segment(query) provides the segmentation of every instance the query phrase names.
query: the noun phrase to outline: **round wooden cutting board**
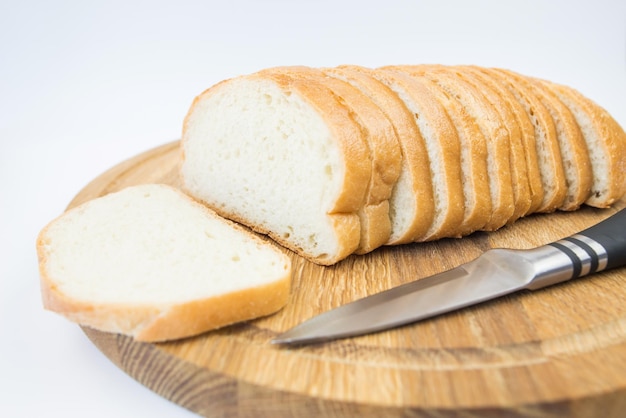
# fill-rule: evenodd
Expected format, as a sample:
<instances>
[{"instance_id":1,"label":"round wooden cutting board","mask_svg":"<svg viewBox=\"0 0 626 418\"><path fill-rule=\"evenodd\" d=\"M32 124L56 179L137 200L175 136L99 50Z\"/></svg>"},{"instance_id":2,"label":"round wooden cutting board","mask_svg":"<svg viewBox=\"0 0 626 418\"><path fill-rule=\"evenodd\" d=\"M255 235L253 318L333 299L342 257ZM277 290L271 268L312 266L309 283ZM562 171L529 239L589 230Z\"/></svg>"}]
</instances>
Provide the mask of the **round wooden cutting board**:
<instances>
[{"instance_id":1,"label":"round wooden cutting board","mask_svg":"<svg viewBox=\"0 0 626 418\"><path fill-rule=\"evenodd\" d=\"M424 417L625 417L626 409L626 269L618 269L533 292L523 292L415 324L372 335L295 348L271 345L271 338L314 315L372 293L452 268L476 257L491 247L528 248L539 246L577 232L617 212L626 205L624 199L610 209L600 210L585 207L575 212L530 216L494 233L477 233L469 237L380 249L366 256L353 256L331 267L317 266L291 253L294 273L291 298L287 306L277 314L180 341L156 344L139 343L127 337L82 328L97 347L124 371L155 392L205 417ZM72 200L70 207L131 185L146 183L178 184L178 142L172 142L123 162L94 180Z\"/></svg>"}]
</instances>

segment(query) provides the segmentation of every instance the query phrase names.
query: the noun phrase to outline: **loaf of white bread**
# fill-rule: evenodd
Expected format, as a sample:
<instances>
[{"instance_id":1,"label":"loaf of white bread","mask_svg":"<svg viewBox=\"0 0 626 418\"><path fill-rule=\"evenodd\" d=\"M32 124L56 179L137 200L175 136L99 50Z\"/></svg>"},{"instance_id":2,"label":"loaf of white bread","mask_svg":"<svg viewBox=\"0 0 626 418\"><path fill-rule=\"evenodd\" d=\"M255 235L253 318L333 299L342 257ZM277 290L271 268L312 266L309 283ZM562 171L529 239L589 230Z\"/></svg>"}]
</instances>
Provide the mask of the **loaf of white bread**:
<instances>
[{"instance_id":1,"label":"loaf of white bread","mask_svg":"<svg viewBox=\"0 0 626 418\"><path fill-rule=\"evenodd\" d=\"M287 304L291 278L291 260L281 249L222 217L178 190L166 185L142 185L132 187L89 201L66 212L43 229L38 237L37 244L44 307L61 314L74 322L104 331L125 334L141 341L162 341L188 337L230 324L270 314Z\"/></svg>"},{"instance_id":2,"label":"loaf of white bread","mask_svg":"<svg viewBox=\"0 0 626 418\"><path fill-rule=\"evenodd\" d=\"M183 190L224 216L264 234L315 263L331 265L352 254L364 254L381 246L426 241L446 237L461 237L476 231L493 231L532 213L575 210L584 204L600 208L609 206L626 194L626 134L606 110L571 88L506 70L471 66L417 65L370 69L356 66L341 66L334 68L278 67L220 82L196 97L185 119L182 142L181 182Z\"/></svg>"}]
</instances>

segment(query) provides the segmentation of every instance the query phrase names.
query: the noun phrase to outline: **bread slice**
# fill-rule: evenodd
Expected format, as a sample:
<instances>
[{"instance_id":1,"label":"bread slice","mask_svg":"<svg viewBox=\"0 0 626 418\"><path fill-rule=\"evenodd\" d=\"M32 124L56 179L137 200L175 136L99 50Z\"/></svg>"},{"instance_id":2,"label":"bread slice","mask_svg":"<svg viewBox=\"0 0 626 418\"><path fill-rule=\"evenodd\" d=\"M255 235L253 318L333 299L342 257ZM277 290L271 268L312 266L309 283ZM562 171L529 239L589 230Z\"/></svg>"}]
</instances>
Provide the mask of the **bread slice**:
<instances>
[{"instance_id":1,"label":"bread slice","mask_svg":"<svg viewBox=\"0 0 626 418\"><path fill-rule=\"evenodd\" d=\"M433 221L434 207L429 158L426 149L426 145L412 114L401 99L388 86L376 79L368 68L347 65L338 67L322 69L326 74L348 82L358 88L372 100L387 116L392 123L401 149L401 169L399 177L393 188L389 202L390 206L389 211L391 227L390 235L386 245L394 245L411 242L425 234Z\"/></svg>"},{"instance_id":2,"label":"bread slice","mask_svg":"<svg viewBox=\"0 0 626 418\"><path fill-rule=\"evenodd\" d=\"M535 129L535 141L544 194L541 205L537 208L537 212L552 212L559 208L565 200L567 189L565 177L555 124L548 110L534 92L526 86L524 77L502 69L490 68L483 70L494 77L499 78L525 109Z\"/></svg>"},{"instance_id":3,"label":"bread slice","mask_svg":"<svg viewBox=\"0 0 626 418\"><path fill-rule=\"evenodd\" d=\"M331 265L350 255L359 247L361 226L358 212L362 208L371 176L371 157L360 127L344 104L316 84L288 74L267 71L238 77L216 84L196 98L185 119L181 145L183 156L180 173L183 190L205 203L223 216L242 223L262 233L268 234L276 241L318 264Z\"/></svg>"},{"instance_id":4,"label":"bread slice","mask_svg":"<svg viewBox=\"0 0 626 418\"><path fill-rule=\"evenodd\" d=\"M442 105L430 91L405 73L392 69L379 68L372 71L372 75L393 90L404 102L406 106L411 112L425 142L430 164L431 179L435 209L433 222L424 235L415 237L415 241L433 240L443 237L460 237L459 230L465 213L460 155L460 145L456 129Z\"/></svg>"},{"instance_id":5,"label":"bread slice","mask_svg":"<svg viewBox=\"0 0 626 418\"><path fill-rule=\"evenodd\" d=\"M140 341L161 341L184 338L233 323L271 314L284 306L288 300L291 275L290 259L271 244L221 217L176 189L162 185L142 185L128 188L85 203L66 212L43 229L37 240L37 249L40 262L41 286L44 306L78 323L104 331L129 335Z\"/></svg>"},{"instance_id":6,"label":"bread slice","mask_svg":"<svg viewBox=\"0 0 626 418\"><path fill-rule=\"evenodd\" d=\"M501 96L511 111L515 120L515 123L519 128L526 168L530 195L530 204L525 215L531 214L537 211L543 199L543 188L536 149L534 128L526 111L515 97L503 84L501 80L489 73L483 71L483 68L475 66L462 66L464 72L471 72L474 76L478 78Z\"/></svg>"},{"instance_id":7,"label":"bread slice","mask_svg":"<svg viewBox=\"0 0 626 418\"><path fill-rule=\"evenodd\" d=\"M358 211L361 226L360 241L355 253L362 254L372 251L388 241L391 231L391 223L389 213L389 201L393 188L400 174L402 159L401 151L395 131L392 124L386 114L359 89L340 79L327 75L319 69L301 66L292 67L278 67L265 70L276 73L285 73L295 77L302 77L303 81L316 86L321 90L327 89L342 102L360 127L362 135L369 150L371 167L371 174L365 195L364 204Z\"/></svg>"},{"instance_id":8,"label":"bread slice","mask_svg":"<svg viewBox=\"0 0 626 418\"><path fill-rule=\"evenodd\" d=\"M458 77L452 77L430 65L422 65L420 66L403 66L399 68L415 77L427 77L437 83L448 92L451 96L455 97L477 124L486 140L488 148L487 158L490 186L490 193L492 205L492 211L489 221L481 228L488 231L497 229L507 224L511 218L515 209L510 162L510 141L508 132L503 126L500 117L477 89Z\"/></svg>"},{"instance_id":9,"label":"bread slice","mask_svg":"<svg viewBox=\"0 0 626 418\"><path fill-rule=\"evenodd\" d=\"M623 196L626 192L626 140L626 135L623 129L607 111L591 100L572 88L543 80L539 81L556 94L559 98L569 109L575 118L586 142L593 175L590 197L584 202L588 205L601 208L608 207Z\"/></svg>"}]
</instances>

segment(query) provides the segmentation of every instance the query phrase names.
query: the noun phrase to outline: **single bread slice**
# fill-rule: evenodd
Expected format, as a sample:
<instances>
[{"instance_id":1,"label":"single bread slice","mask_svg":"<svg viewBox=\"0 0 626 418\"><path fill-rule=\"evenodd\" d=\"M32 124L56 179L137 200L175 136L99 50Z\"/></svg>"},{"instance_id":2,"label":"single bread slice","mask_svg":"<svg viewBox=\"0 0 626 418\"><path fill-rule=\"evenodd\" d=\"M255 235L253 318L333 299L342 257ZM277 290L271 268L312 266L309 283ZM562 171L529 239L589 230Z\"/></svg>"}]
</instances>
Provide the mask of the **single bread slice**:
<instances>
[{"instance_id":1,"label":"single bread slice","mask_svg":"<svg viewBox=\"0 0 626 418\"><path fill-rule=\"evenodd\" d=\"M371 176L371 157L360 127L344 104L316 84L288 74L266 71L224 81L210 88L195 99L185 120L181 145L183 156L180 173L183 190L205 203L223 216L242 223L262 233L268 234L276 241L316 263L328 265L333 264L353 253L359 247L361 226L358 212L362 208Z\"/></svg>"},{"instance_id":2,"label":"single bread slice","mask_svg":"<svg viewBox=\"0 0 626 418\"><path fill-rule=\"evenodd\" d=\"M389 201L393 188L400 174L402 159L401 151L395 131L392 124L386 114L359 89L349 83L326 74L319 69L301 66L275 67L266 71L298 77L321 90L327 89L329 93L337 97L339 101L343 103L360 127L362 135L369 150L371 166L371 174L365 195L364 205L358 211L361 228L359 245L354 253L365 254L388 242L391 231L391 223L389 213Z\"/></svg>"},{"instance_id":3,"label":"single bread slice","mask_svg":"<svg viewBox=\"0 0 626 418\"><path fill-rule=\"evenodd\" d=\"M390 206L389 211L391 226L390 236L386 244L391 245L413 242L416 238L424 235L433 222L434 207L429 158L426 149L426 145L415 120L414 116L399 97L386 85L373 77L370 69L357 66L339 66L341 67L323 69L325 73L348 82L358 88L372 100L388 117L392 123L401 149L401 169L399 177L393 189L389 202Z\"/></svg>"},{"instance_id":4,"label":"single bread slice","mask_svg":"<svg viewBox=\"0 0 626 418\"><path fill-rule=\"evenodd\" d=\"M288 300L291 275L290 259L277 248L239 226L220 217L204 206L170 186L158 185L142 185L128 188L85 203L66 212L43 229L36 242L40 262L41 286L44 306L80 324L104 331L129 335L140 341L163 341L187 337L230 324L270 314L282 308Z\"/></svg>"},{"instance_id":5,"label":"single bread slice","mask_svg":"<svg viewBox=\"0 0 626 418\"><path fill-rule=\"evenodd\" d=\"M607 207L623 196L626 192L626 135L623 129L606 110L573 88L542 80L541 83L555 93L564 104L569 108L576 120L581 130L586 143L593 174L593 181L589 198L584 202L588 205L601 208Z\"/></svg>"}]
</instances>

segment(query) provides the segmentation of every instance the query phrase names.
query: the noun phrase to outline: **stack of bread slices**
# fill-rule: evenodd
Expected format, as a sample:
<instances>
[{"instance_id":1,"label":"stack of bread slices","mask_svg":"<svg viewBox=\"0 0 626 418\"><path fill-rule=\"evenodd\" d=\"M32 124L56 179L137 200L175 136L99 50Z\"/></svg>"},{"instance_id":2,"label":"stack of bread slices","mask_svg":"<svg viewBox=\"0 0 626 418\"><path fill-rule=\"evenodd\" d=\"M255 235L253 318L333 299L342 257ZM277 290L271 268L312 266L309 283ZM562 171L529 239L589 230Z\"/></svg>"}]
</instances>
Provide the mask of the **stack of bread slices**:
<instances>
[{"instance_id":1,"label":"stack of bread slices","mask_svg":"<svg viewBox=\"0 0 626 418\"><path fill-rule=\"evenodd\" d=\"M464 236L476 231L493 231L532 213L575 210L584 204L600 208L609 206L626 194L626 135L618 123L601 107L572 88L505 70L472 66L417 65L370 69L356 66L328 68L290 67L271 68L218 83L196 98L185 120L182 147L181 181L184 190L224 216L270 236L284 246L317 263L329 266L352 254L364 254L382 246Z\"/></svg>"}]
</instances>

